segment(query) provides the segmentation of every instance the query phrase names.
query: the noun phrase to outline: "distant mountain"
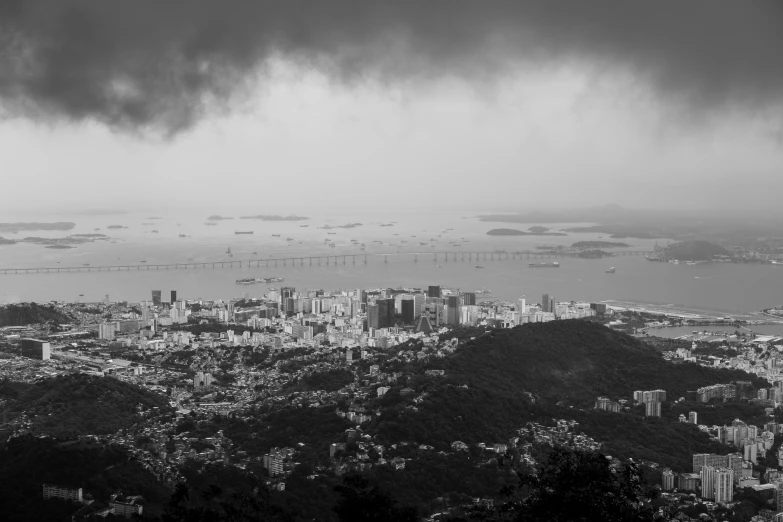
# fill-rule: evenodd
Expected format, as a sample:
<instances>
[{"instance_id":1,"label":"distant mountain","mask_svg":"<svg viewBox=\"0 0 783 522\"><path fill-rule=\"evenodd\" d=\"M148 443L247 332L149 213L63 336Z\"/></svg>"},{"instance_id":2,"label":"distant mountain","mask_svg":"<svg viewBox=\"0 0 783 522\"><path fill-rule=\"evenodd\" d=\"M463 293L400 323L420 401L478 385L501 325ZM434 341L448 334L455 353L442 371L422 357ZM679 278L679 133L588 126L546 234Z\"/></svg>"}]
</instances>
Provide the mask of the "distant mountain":
<instances>
[{"instance_id":1,"label":"distant mountain","mask_svg":"<svg viewBox=\"0 0 783 522\"><path fill-rule=\"evenodd\" d=\"M0 327L9 326L22 326L30 324L44 323L49 321L60 324L65 323L70 323L73 319L65 313L51 305L43 305L35 303L19 303L0 306Z\"/></svg>"},{"instance_id":2,"label":"distant mountain","mask_svg":"<svg viewBox=\"0 0 783 522\"><path fill-rule=\"evenodd\" d=\"M12 232L38 230L69 230L75 227L75 223L69 222L15 222L13 223L0 223L0 232Z\"/></svg>"},{"instance_id":3,"label":"distant mountain","mask_svg":"<svg viewBox=\"0 0 783 522\"><path fill-rule=\"evenodd\" d=\"M275 215L254 215L250 216L241 216L240 219L252 219L264 221L298 221L309 220L310 218L308 217L292 215L287 216Z\"/></svg>"},{"instance_id":4,"label":"distant mountain","mask_svg":"<svg viewBox=\"0 0 783 522\"><path fill-rule=\"evenodd\" d=\"M162 413L171 409L166 399L141 387L110 378L103 378L79 374L73 374L43 380L27 386L0 389L8 401L0 408L0 412L24 412L32 423L31 428L34 435L46 435L62 439L69 439L84 435L109 434L130 426L138 419L137 405L141 405L145 409L157 407Z\"/></svg>"},{"instance_id":5,"label":"distant mountain","mask_svg":"<svg viewBox=\"0 0 783 522\"><path fill-rule=\"evenodd\" d=\"M498 229L493 229L487 232L487 235L494 236L564 236L567 234L560 232L548 232L550 229L538 226L533 226L528 229L528 232L515 229L502 228Z\"/></svg>"},{"instance_id":6,"label":"distant mountain","mask_svg":"<svg viewBox=\"0 0 783 522\"><path fill-rule=\"evenodd\" d=\"M612 222L633 219L646 215L645 211L630 210L615 204L611 204L597 207L541 210L536 210L515 214L494 214L477 216L480 221L489 222L524 223L562 223L585 222Z\"/></svg>"}]
</instances>

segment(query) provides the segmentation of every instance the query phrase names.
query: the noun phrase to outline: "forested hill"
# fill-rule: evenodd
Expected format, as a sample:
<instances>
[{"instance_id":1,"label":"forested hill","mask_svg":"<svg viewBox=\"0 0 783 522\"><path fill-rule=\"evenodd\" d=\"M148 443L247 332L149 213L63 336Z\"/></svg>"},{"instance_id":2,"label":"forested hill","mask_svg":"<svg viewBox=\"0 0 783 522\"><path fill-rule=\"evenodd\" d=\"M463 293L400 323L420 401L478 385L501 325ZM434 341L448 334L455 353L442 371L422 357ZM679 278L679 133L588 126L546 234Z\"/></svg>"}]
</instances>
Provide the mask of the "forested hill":
<instances>
[{"instance_id":1,"label":"forested hill","mask_svg":"<svg viewBox=\"0 0 783 522\"><path fill-rule=\"evenodd\" d=\"M545 399L564 400L573 405L590 406L597 396L608 396L612 398L631 398L634 390L665 389L670 399L676 399L701 386L738 380L752 381L756 388L769 385L763 380L739 370L712 369L689 363L675 364L665 361L658 352L643 342L625 334L591 322L575 320L523 325L509 330L496 330L466 341L454 356L445 358L432 366L444 370L451 381L488 387L503 395L518 397L529 391Z\"/></svg>"},{"instance_id":2,"label":"forested hill","mask_svg":"<svg viewBox=\"0 0 783 522\"><path fill-rule=\"evenodd\" d=\"M682 471L690 470L691 454L703 452L728 453L729 448L712 440L694 425L676 422L670 401L664 404L664 418L645 418L643 409L635 408L618 414L593 409L595 397L631 398L634 390L665 389L671 401L701 386L739 380L752 381L757 388L766 383L746 372L711 369L689 363L675 364L665 361L658 352L630 336L590 322L574 320L520 326L510 330L492 330L487 333L474 329L453 332L463 341L454 354L432 360L419 370L420 374L406 383L415 392L404 395L393 389L377 401L382 413L372 421L368 430L390 445L400 440L428 444L446 452L455 439L470 444L503 442L529 421L550 422L554 418L574 420L579 423L579 429L602 444L605 452L617 457L649 460ZM424 373L432 369L444 369L444 376L435 378Z\"/></svg>"},{"instance_id":3,"label":"forested hill","mask_svg":"<svg viewBox=\"0 0 783 522\"><path fill-rule=\"evenodd\" d=\"M72 321L72 318L52 305L43 305L35 303L19 303L0 306L0 327L11 326L24 326L29 324L44 323L50 321L54 323L68 323Z\"/></svg>"},{"instance_id":4,"label":"forested hill","mask_svg":"<svg viewBox=\"0 0 783 522\"><path fill-rule=\"evenodd\" d=\"M156 407L162 412L171 409L166 399L135 385L110 378L103 378L79 374L60 376L21 387L0 386L1 398L8 399L2 411L13 412L25 412L32 422L32 432L37 435L47 435L59 438L70 438L90 434L108 434L130 426L136 421L138 404L145 410Z\"/></svg>"},{"instance_id":5,"label":"forested hill","mask_svg":"<svg viewBox=\"0 0 783 522\"><path fill-rule=\"evenodd\" d=\"M71 487L81 487L97 501L105 504L110 501L110 495L120 490L143 496L146 502L144 509L145 514L160 510L161 505L168 501L171 492L136 461L130 460L127 453L118 447L101 445L82 441L59 442L50 438L41 438L28 435L0 442L0 498L0 503L3 507L2 521L28 521L69 520L78 506L60 501L41 502L41 487L43 483L51 483Z\"/></svg>"}]
</instances>

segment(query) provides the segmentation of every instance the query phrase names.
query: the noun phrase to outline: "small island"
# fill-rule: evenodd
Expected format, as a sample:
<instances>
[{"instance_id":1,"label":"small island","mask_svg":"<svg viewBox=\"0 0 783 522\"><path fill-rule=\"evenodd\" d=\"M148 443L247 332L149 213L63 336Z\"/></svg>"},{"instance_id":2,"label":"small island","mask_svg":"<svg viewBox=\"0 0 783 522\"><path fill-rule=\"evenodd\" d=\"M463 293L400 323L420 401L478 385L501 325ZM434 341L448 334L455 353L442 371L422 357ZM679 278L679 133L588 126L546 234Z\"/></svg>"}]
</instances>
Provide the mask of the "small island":
<instances>
[{"instance_id":1,"label":"small island","mask_svg":"<svg viewBox=\"0 0 783 522\"><path fill-rule=\"evenodd\" d=\"M75 227L75 223L71 222L18 222L14 223L0 223L0 231L5 232L11 232L13 233L21 231L44 230L69 230Z\"/></svg>"},{"instance_id":2,"label":"small island","mask_svg":"<svg viewBox=\"0 0 783 522\"><path fill-rule=\"evenodd\" d=\"M208 221L217 221L228 220L235 219L232 217L226 217L218 215L212 215L207 218Z\"/></svg>"},{"instance_id":3,"label":"small island","mask_svg":"<svg viewBox=\"0 0 783 522\"><path fill-rule=\"evenodd\" d=\"M577 249L592 249L611 248L615 248L628 247L631 245L621 242L599 241L579 241L574 243L573 243L571 247Z\"/></svg>"},{"instance_id":4,"label":"small island","mask_svg":"<svg viewBox=\"0 0 783 522\"><path fill-rule=\"evenodd\" d=\"M110 225L105 228L110 229L120 229L129 228L121 225Z\"/></svg>"},{"instance_id":5,"label":"small island","mask_svg":"<svg viewBox=\"0 0 783 522\"><path fill-rule=\"evenodd\" d=\"M17 242L14 240L6 239L2 237L0 237L0 245L9 245L14 244Z\"/></svg>"},{"instance_id":6,"label":"small island","mask_svg":"<svg viewBox=\"0 0 783 522\"><path fill-rule=\"evenodd\" d=\"M496 236L564 236L567 234L560 232L550 232L549 228L541 226L531 226L525 231L514 229L500 228L502 229L493 229L487 232L487 235Z\"/></svg>"},{"instance_id":7,"label":"small island","mask_svg":"<svg viewBox=\"0 0 783 522\"><path fill-rule=\"evenodd\" d=\"M583 250L578 253L576 257L591 259L599 259L605 257L610 257L614 255L613 253L609 252L599 249L590 249L586 250Z\"/></svg>"},{"instance_id":8,"label":"small island","mask_svg":"<svg viewBox=\"0 0 783 522\"><path fill-rule=\"evenodd\" d=\"M307 220L311 219L308 217L293 215L285 216L277 215L254 215L250 216L241 216L240 219L252 219L264 221L301 221ZM225 219L231 219L229 218L222 218ZM212 217L207 219L212 219Z\"/></svg>"},{"instance_id":9,"label":"small island","mask_svg":"<svg viewBox=\"0 0 783 522\"><path fill-rule=\"evenodd\" d=\"M671 244L665 249L668 259L684 261L706 261L716 259L732 257L732 253L728 250L716 244L705 241L686 241Z\"/></svg>"}]
</instances>

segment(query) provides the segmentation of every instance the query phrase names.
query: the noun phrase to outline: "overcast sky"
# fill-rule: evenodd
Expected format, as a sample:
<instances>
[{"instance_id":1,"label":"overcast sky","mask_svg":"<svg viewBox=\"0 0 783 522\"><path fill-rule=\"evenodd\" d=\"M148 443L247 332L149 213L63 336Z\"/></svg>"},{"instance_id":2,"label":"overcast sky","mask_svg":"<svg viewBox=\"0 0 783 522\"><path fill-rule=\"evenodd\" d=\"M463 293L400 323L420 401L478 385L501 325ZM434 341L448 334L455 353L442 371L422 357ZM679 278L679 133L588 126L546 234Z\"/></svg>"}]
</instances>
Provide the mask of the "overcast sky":
<instances>
[{"instance_id":1,"label":"overcast sky","mask_svg":"<svg viewBox=\"0 0 783 522\"><path fill-rule=\"evenodd\" d=\"M311 209L358 204L364 208L433 206L485 210L523 210L532 207L617 203L648 208L778 205L783 182L783 1L658 3L537 1L484 3L458 0L422 2L333 1L313 10L311 2L240 1L134 2L116 8L84 0L11 0L0 5L0 179L3 188L22 195L4 200L4 210L57 207L146 209L170 205L252 209L305 214Z\"/></svg>"}]
</instances>

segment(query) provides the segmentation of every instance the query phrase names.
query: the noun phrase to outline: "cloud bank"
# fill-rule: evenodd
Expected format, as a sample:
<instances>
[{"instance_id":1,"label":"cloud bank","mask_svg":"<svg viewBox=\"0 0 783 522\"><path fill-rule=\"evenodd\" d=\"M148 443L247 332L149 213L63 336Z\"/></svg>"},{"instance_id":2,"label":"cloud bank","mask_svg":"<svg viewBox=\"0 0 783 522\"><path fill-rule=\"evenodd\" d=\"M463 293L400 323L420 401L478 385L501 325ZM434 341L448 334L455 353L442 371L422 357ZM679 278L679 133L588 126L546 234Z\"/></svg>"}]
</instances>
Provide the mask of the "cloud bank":
<instances>
[{"instance_id":1,"label":"cloud bank","mask_svg":"<svg viewBox=\"0 0 783 522\"><path fill-rule=\"evenodd\" d=\"M131 131L154 129L173 134L188 128L214 110L231 109L233 101L254 89L272 60L281 59L324 72L336 82L349 83L371 79L394 82L452 76L474 79L497 79L518 65L549 66L579 62L598 69L627 70L666 102L699 112L736 108L755 114L780 107L783 102L783 0L657 0L653 2L629 2L625 0L425 0L280 0L138 0L123 2L84 0L3 0L0 4L0 115L40 120L97 121L114 128Z\"/></svg>"}]
</instances>

